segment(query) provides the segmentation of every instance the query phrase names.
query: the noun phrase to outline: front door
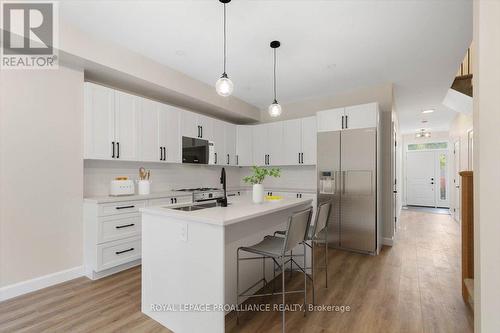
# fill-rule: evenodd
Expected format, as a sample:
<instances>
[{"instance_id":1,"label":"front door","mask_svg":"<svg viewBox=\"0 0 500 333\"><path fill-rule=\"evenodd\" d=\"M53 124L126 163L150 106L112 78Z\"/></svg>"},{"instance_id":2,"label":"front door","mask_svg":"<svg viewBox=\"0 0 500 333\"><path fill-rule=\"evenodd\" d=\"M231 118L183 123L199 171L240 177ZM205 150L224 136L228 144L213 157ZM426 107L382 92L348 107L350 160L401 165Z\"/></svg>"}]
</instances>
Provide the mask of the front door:
<instances>
[{"instance_id":1,"label":"front door","mask_svg":"<svg viewBox=\"0 0 500 333\"><path fill-rule=\"evenodd\" d=\"M446 150L433 150L429 151L415 151L407 152L406 162L407 188L407 204L417 206L444 207L449 207L448 178L448 155Z\"/></svg>"},{"instance_id":2,"label":"front door","mask_svg":"<svg viewBox=\"0 0 500 333\"><path fill-rule=\"evenodd\" d=\"M435 197L435 157L435 152L431 151L421 151L417 152L408 152L406 164L407 170L407 205L424 206L436 206Z\"/></svg>"}]
</instances>

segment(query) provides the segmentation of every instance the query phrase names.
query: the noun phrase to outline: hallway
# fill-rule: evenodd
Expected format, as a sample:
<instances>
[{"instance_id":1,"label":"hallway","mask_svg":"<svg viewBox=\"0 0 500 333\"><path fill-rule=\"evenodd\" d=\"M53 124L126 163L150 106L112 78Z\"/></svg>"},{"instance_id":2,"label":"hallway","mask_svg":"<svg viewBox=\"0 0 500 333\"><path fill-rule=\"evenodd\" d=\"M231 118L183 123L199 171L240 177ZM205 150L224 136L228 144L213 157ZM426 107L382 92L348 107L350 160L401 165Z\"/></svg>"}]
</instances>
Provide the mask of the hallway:
<instances>
[{"instance_id":1,"label":"hallway","mask_svg":"<svg viewBox=\"0 0 500 333\"><path fill-rule=\"evenodd\" d=\"M317 271L317 304L346 305L351 307L351 312L310 312L305 319L300 312L287 312L287 332L327 333L400 332L408 333L425 332L468 333L473 331L471 312L462 301L460 286L459 227L449 215L435 214L403 209L397 243L393 248L385 247L379 256L375 257L339 251L330 251L329 288L324 289L324 275ZM140 266L97 281L81 278L0 303L0 332L157 332L170 332L140 312ZM280 332L281 318L279 312L254 312L243 314L240 325L236 326L233 314L227 317L227 332ZM303 282L302 274L294 273L293 281L286 286L299 288ZM301 295L287 297L287 301L302 304ZM272 301L280 301L277 296ZM318 260L322 253L318 251Z\"/></svg>"}]
</instances>

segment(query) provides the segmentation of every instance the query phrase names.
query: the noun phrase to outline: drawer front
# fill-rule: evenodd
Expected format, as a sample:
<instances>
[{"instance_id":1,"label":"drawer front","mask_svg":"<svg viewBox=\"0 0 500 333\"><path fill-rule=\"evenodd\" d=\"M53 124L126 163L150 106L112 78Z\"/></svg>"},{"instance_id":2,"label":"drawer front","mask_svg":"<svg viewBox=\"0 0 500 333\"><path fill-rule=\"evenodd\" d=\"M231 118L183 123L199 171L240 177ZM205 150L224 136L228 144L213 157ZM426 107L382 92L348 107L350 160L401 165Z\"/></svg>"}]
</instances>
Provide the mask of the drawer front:
<instances>
[{"instance_id":1,"label":"drawer front","mask_svg":"<svg viewBox=\"0 0 500 333\"><path fill-rule=\"evenodd\" d=\"M132 261L136 260L141 258L141 238L134 238L132 239L124 240L106 243L97 246L97 267L96 271L99 271L111 268Z\"/></svg>"},{"instance_id":2,"label":"drawer front","mask_svg":"<svg viewBox=\"0 0 500 333\"><path fill-rule=\"evenodd\" d=\"M131 214L125 214L116 216L112 216L104 217L99 218L98 227L98 234L97 241L99 244L102 243L136 236L140 236L141 232L141 214L137 213Z\"/></svg>"},{"instance_id":3,"label":"drawer front","mask_svg":"<svg viewBox=\"0 0 500 333\"><path fill-rule=\"evenodd\" d=\"M99 205L99 216L106 216L122 214L129 213L138 213L140 208L144 208L146 205L146 200L141 200L139 201L126 201Z\"/></svg>"}]
</instances>

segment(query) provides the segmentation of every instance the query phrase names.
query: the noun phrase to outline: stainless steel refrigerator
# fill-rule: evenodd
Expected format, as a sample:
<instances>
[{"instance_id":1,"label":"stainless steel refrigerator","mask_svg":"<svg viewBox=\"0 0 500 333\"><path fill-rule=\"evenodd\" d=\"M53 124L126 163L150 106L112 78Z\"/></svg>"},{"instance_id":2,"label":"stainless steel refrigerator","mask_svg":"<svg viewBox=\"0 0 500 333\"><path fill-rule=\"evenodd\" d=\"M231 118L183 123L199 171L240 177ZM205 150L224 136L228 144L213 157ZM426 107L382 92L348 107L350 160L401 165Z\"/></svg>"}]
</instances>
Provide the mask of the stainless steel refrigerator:
<instances>
[{"instance_id":1,"label":"stainless steel refrigerator","mask_svg":"<svg viewBox=\"0 0 500 333\"><path fill-rule=\"evenodd\" d=\"M318 188L318 203L333 199L333 204L328 227L329 243L331 247L372 254L376 253L377 249L377 128L367 128L363 129L351 129L318 133L317 156Z\"/></svg>"}]
</instances>

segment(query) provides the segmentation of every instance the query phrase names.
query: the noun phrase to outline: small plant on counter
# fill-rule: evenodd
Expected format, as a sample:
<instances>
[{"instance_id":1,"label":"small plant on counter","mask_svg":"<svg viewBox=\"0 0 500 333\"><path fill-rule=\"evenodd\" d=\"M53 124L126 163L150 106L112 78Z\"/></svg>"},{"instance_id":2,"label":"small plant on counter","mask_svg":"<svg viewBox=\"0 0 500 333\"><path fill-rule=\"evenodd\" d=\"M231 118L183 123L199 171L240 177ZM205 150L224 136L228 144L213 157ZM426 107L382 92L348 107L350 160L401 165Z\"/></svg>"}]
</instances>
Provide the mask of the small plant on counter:
<instances>
[{"instance_id":1,"label":"small plant on counter","mask_svg":"<svg viewBox=\"0 0 500 333\"><path fill-rule=\"evenodd\" d=\"M281 171L279 168L273 168L269 169L261 167L255 166L252 167L253 174L249 176L244 177L243 180L246 183L252 184L253 185L258 184L262 184L266 176L275 177L280 177Z\"/></svg>"}]
</instances>

